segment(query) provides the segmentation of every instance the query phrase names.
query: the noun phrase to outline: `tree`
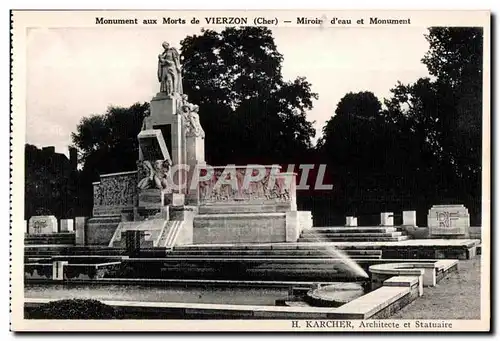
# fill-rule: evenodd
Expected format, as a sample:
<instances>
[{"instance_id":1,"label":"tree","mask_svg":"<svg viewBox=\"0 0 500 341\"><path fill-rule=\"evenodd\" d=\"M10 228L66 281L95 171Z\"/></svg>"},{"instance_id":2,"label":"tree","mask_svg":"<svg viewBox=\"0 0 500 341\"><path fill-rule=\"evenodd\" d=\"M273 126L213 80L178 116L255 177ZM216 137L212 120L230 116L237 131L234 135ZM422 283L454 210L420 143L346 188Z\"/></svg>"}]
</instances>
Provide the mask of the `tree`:
<instances>
[{"instance_id":1,"label":"tree","mask_svg":"<svg viewBox=\"0 0 500 341\"><path fill-rule=\"evenodd\" d=\"M137 136L140 131L145 112L149 107L148 103L137 103L128 108L110 106L104 114L97 114L82 118L77 127L77 131L72 134L72 140L79 153L79 162L83 167L79 172L77 181L78 195L78 208L81 215L90 215L93 203L93 191L92 182L98 181L101 174L129 171L135 170L138 156L138 143Z\"/></svg>"},{"instance_id":2,"label":"tree","mask_svg":"<svg viewBox=\"0 0 500 341\"><path fill-rule=\"evenodd\" d=\"M447 91L447 110L442 112L442 146L448 153L449 163L455 165L455 172L458 177L467 181L472 181L479 185L481 168L482 116L482 88L483 78L482 74L483 58L483 29L478 27L437 27L430 28L426 38L430 45L430 49L422 60L427 67L431 75L436 76L436 82L439 86Z\"/></svg>"},{"instance_id":3,"label":"tree","mask_svg":"<svg viewBox=\"0 0 500 341\"><path fill-rule=\"evenodd\" d=\"M448 176L478 184L481 165L482 80L482 28L429 28L429 33L426 37L430 45L430 49L422 60L436 80L422 79L413 84L406 85L398 84L392 91L394 97L384 102L388 108L386 113L389 120L400 125L400 128L415 136L422 150L432 153L439 163L439 167L448 169Z\"/></svg>"},{"instance_id":4,"label":"tree","mask_svg":"<svg viewBox=\"0 0 500 341\"><path fill-rule=\"evenodd\" d=\"M399 151L392 125L387 124L384 120L381 103L373 93L366 91L357 93L348 93L338 103L333 117L326 124L323 129L323 136L317 146L333 175L335 192L331 194L335 196L335 208L347 214L382 210L385 203L380 199L385 194L387 198L390 191L401 188L399 168L401 160L394 156Z\"/></svg>"},{"instance_id":5,"label":"tree","mask_svg":"<svg viewBox=\"0 0 500 341\"><path fill-rule=\"evenodd\" d=\"M323 135L318 144L318 147L322 148L331 162L337 166L344 165L355 165L362 167L362 163L369 164L372 160L372 148L374 144L373 138L376 137L376 128L378 119L380 119L381 103L373 93L364 91L366 92L348 93L340 100L335 111L335 115L329 120L323 128Z\"/></svg>"},{"instance_id":6,"label":"tree","mask_svg":"<svg viewBox=\"0 0 500 341\"><path fill-rule=\"evenodd\" d=\"M386 201L394 194L400 202L398 209L405 208L405 202L422 214L432 205L442 203L463 203L471 209L473 224L478 222L481 194L480 177L481 165L482 65L483 33L481 28L440 27L430 28L426 38L429 43L429 50L422 59L432 78L421 78L410 84L399 83L391 90L392 96L384 101L385 109L381 109L373 95L348 94L339 102L334 116L326 123L318 148L327 156L336 172L336 178L342 186L342 196L345 201L368 198L371 193L380 193L379 200Z\"/></svg>"},{"instance_id":7,"label":"tree","mask_svg":"<svg viewBox=\"0 0 500 341\"><path fill-rule=\"evenodd\" d=\"M148 103L141 104L137 103L128 108L116 107L110 106L105 113L101 115L94 115L82 118L77 128L77 132L72 134L72 138L74 145L78 148L80 161L83 165L83 172L88 173L92 181L96 181L99 174L109 173L133 170L136 168L136 162L138 155L138 143L137 136L140 131L144 113L149 107Z\"/></svg>"},{"instance_id":8,"label":"tree","mask_svg":"<svg viewBox=\"0 0 500 341\"><path fill-rule=\"evenodd\" d=\"M404 85L400 83L392 90L393 96L385 101L387 108L384 112L386 121L395 125L401 136L407 137L404 143L410 156L407 163L415 169L407 175L421 185L418 193L425 197L427 208L434 204L454 201L465 204L471 211L476 212L476 217L472 216L473 223L478 223L480 213L481 181L482 105L482 65L483 33L481 28L439 27L430 29L426 37L431 47L422 60L427 67L433 79L419 79L415 83Z\"/></svg>"},{"instance_id":9,"label":"tree","mask_svg":"<svg viewBox=\"0 0 500 341\"><path fill-rule=\"evenodd\" d=\"M206 143L207 159L212 164L267 162L277 163L289 161L293 156L304 154L311 148L311 139L315 133L311 122L307 121L306 111L312 109L312 101L318 97L311 90L311 85L301 76L292 81L284 81L281 72L283 57L277 50L271 31L264 27L244 27L242 28L227 28L220 33L210 30L202 31L201 35L188 36L181 42L184 76L184 91L188 94L191 101L200 105L200 119L206 133Z\"/></svg>"},{"instance_id":10,"label":"tree","mask_svg":"<svg viewBox=\"0 0 500 341\"><path fill-rule=\"evenodd\" d=\"M25 144L25 218L28 219L34 215L54 215L59 218L68 218L73 216L74 212L76 197L76 169L73 169L71 164L64 154L55 153L53 149L49 148L39 149L35 145Z\"/></svg>"}]
</instances>

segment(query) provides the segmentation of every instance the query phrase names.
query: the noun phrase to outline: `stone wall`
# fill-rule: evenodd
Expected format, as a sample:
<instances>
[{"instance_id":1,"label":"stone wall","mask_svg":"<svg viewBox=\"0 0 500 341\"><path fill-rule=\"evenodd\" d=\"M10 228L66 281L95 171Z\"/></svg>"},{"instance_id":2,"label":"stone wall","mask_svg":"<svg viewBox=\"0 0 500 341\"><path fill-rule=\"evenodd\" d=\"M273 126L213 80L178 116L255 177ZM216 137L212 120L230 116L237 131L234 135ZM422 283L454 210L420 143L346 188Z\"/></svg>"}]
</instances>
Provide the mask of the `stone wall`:
<instances>
[{"instance_id":1,"label":"stone wall","mask_svg":"<svg viewBox=\"0 0 500 341\"><path fill-rule=\"evenodd\" d=\"M257 243L280 242L286 242L286 226L285 213L268 213L264 214L244 214L212 215L199 215L194 218L193 239L193 244L232 243Z\"/></svg>"}]
</instances>

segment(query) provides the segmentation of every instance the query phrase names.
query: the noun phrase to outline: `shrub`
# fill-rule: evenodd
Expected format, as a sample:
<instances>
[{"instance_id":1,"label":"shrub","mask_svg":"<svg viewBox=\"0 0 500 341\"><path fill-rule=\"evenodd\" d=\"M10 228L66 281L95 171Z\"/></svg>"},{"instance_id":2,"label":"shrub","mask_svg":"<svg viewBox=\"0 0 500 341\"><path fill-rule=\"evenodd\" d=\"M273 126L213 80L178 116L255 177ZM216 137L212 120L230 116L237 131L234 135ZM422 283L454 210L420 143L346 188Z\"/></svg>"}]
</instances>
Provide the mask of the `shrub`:
<instances>
[{"instance_id":1,"label":"shrub","mask_svg":"<svg viewBox=\"0 0 500 341\"><path fill-rule=\"evenodd\" d=\"M38 319L119 319L122 315L120 310L108 305L102 303L96 300L86 299L65 299L51 302L35 308L29 312L27 318Z\"/></svg>"}]
</instances>

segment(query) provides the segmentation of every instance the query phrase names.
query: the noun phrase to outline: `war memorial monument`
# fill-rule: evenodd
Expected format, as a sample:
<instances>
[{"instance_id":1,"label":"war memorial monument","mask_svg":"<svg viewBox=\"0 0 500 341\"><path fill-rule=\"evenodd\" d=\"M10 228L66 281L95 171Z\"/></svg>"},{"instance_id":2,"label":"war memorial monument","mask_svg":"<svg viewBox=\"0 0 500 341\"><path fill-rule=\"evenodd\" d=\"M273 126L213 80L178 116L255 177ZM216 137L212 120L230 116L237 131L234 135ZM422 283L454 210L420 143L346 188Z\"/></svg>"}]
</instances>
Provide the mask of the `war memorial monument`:
<instances>
[{"instance_id":1,"label":"war memorial monument","mask_svg":"<svg viewBox=\"0 0 500 341\"><path fill-rule=\"evenodd\" d=\"M95 299L109 307L122 319L319 319L338 320L361 319L386 319L419 298L449 275L460 271L460 260L474 259L480 250L481 231L470 226L468 209L462 205L436 205L429 209L427 227L417 227L415 211L395 212L402 215L402 224L395 225L393 212L380 212L380 223L373 226L358 226L357 217L347 216L344 226L313 226L313 212L297 210L295 173L285 172L278 165L209 165L205 160L205 134L198 115L199 108L183 91L182 68L178 51L165 42L157 59L159 92L153 96L138 136L137 170L102 175L93 185L93 216L58 221L54 216L32 216L27 223L24 252L25 312L26 318L44 318L41 311L59 299Z\"/></svg>"}]
</instances>

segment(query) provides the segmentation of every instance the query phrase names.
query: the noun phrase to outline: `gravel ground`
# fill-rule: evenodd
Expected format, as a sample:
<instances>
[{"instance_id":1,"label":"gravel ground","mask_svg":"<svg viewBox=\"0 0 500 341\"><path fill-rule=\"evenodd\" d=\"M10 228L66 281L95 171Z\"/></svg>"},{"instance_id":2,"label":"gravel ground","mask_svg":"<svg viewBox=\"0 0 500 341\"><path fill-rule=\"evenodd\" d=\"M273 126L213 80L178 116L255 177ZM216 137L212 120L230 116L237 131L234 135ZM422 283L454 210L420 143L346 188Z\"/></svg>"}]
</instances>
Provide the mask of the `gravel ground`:
<instances>
[{"instance_id":1,"label":"gravel ground","mask_svg":"<svg viewBox=\"0 0 500 341\"><path fill-rule=\"evenodd\" d=\"M424 295L402 309L391 317L394 319L480 319L480 255L475 258L476 259L460 261L458 273L452 273L438 283L436 287L424 287Z\"/></svg>"}]
</instances>

